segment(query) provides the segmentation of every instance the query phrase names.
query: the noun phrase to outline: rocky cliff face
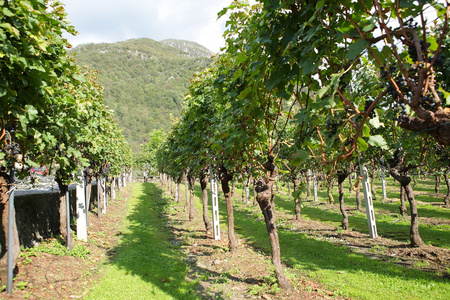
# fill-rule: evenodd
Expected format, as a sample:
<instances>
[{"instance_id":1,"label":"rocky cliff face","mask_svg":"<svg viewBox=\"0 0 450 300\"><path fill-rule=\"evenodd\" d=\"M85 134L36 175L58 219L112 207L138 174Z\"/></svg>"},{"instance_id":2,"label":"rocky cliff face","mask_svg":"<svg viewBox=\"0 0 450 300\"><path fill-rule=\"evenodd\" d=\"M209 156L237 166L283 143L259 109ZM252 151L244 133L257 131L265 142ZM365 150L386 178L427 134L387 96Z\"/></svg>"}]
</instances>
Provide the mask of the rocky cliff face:
<instances>
[{"instance_id":1,"label":"rocky cliff face","mask_svg":"<svg viewBox=\"0 0 450 300\"><path fill-rule=\"evenodd\" d=\"M160 42L162 43L169 46L173 47L182 51L189 57L211 57L212 53L211 51L206 48L205 47L193 42L182 40L167 39Z\"/></svg>"}]
</instances>

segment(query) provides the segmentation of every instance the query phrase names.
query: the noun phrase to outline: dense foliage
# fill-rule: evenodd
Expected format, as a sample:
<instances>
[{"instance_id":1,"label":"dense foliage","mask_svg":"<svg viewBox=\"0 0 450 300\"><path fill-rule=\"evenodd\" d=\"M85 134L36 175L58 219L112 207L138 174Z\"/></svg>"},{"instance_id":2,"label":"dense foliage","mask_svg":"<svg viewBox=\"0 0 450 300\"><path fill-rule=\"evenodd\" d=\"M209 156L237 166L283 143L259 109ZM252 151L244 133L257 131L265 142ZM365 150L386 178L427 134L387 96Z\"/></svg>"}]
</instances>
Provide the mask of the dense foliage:
<instances>
[{"instance_id":1,"label":"dense foliage","mask_svg":"<svg viewBox=\"0 0 450 300\"><path fill-rule=\"evenodd\" d=\"M86 166L103 161L117 162L116 169L120 168L129 163L129 152L119 129L114 123L110 112L103 103L102 87L96 82L95 74L78 66L66 52L67 42L62 36L63 30L75 34L74 30L66 21L63 6L58 1L2 1L2 18L0 28L1 42L1 106L1 158L2 166L11 167L14 162L21 162L21 167L18 171L27 172L27 167L43 164L56 167L60 178L66 183L71 181L76 172Z\"/></svg>"},{"instance_id":2,"label":"dense foliage","mask_svg":"<svg viewBox=\"0 0 450 300\"><path fill-rule=\"evenodd\" d=\"M63 5L57 1L35 0L0 1L0 189L1 233L4 238L10 233L13 238L13 242L2 240L0 262L2 266L0 274L2 283L6 283L6 251L13 259L13 269L19 252L18 233L14 218L8 218L8 210L15 207L10 206L8 190L13 188L14 170L20 177L28 175L32 167L44 165L52 172L59 187L59 231L70 247L70 229L66 222L68 185L79 177L84 169L89 167L96 175L117 175L130 165L132 160L130 147L118 126L114 123L111 111L104 105L102 88L97 82L95 73L78 66L65 49L70 46L62 36L63 32L76 33L66 20Z\"/></svg>"},{"instance_id":3,"label":"dense foliage","mask_svg":"<svg viewBox=\"0 0 450 300\"><path fill-rule=\"evenodd\" d=\"M348 222L343 200L342 183L359 163L369 163L374 170L380 164L400 183L406 194L411 207L411 245L420 246L422 242L418 233L417 210L408 173L432 161L435 169L445 170L449 162L433 155L439 149L441 157L447 157L450 143L450 94L448 88L448 27L450 4L437 1L301 1L262 0L252 7L244 1L236 1L219 13L230 17L225 35L227 46L213 66L194 78L181 120L175 124L162 150L166 159L161 162L160 169L173 174L212 161L235 174L252 173L256 181L257 200L265 217L271 243L278 238L270 236L276 229L272 217L273 182L278 178L279 168L285 167L294 181L300 173L312 168L326 177L328 187L337 177L340 188L339 200L344 219L342 225L346 230ZM282 274L277 274L280 285L286 287Z\"/></svg>"}]
</instances>

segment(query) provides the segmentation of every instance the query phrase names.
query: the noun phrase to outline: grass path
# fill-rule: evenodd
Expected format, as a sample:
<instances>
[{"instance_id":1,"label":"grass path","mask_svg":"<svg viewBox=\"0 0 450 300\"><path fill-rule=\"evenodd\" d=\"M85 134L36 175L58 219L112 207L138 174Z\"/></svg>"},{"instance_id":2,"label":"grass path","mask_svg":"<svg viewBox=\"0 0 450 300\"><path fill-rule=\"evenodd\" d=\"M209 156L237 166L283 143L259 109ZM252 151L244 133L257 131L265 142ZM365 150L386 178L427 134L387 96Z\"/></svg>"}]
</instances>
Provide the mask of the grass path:
<instances>
[{"instance_id":1,"label":"grass path","mask_svg":"<svg viewBox=\"0 0 450 300\"><path fill-rule=\"evenodd\" d=\"M432 273L397 265L392 262L371 259L366 255L354 253L348 248L333 244L323 239L319 239L304 233L279 226L279 234L282 258L289 268L298 270L323 284L326 289L333 290L335 295L340 295L356 299L448 299L450 292L450 283L447 279ZM235 212L234 212L236 232L240 238L244 238L248 243L257 249L261 249L270 256L270 247L264 223L259 208L255 206L243 204L235 198ZM278 195L276 214L287 223L292 219L293 203L285 196ZM329 221L333 217L339 222L341 218L338 213L320 210L321 214L328 212L328 216L319 221ZM225 210L221 209L221 219L225 220ZM303 213L309 214L308 206L303 209ZM405 225L404 231L408 233L408 226ZM198 189L196 195L200 198L200 193ZM359 227L366 228L364 223ZM237 190L239 196L242 190ZM300 279L295 277L294 282ZM291 211L286 207L292 207Z\"/></svg>"},{"instance_id":2,"label":"grass path","mask_svg":"<svg viewBox=\"0 0 450 300\"><path fill-rule=\"evenodd\" d=\"M110 251L111 256L100 273L101 278L98 283L84 299L195 299L195 283L184 281L188 271L188 266L179 251L174 250L170 242L171 234L165 228L165 219L160 217L165 204L161 190L153 183L135 183L132 187L132 192L128 201L127 210L121 230L121 239L118 245Z\"/></svg>"}]
</instances>

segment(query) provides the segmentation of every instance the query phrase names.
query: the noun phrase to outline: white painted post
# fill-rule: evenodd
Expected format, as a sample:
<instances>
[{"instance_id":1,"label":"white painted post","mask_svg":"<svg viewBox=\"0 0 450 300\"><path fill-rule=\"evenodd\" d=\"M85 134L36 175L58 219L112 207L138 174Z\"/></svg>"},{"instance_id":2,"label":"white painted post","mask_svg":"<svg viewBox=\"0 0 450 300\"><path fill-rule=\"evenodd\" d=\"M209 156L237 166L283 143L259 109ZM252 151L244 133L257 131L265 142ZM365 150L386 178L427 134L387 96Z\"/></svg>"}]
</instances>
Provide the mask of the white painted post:
<instances>
[{"instance_id":1,"label":"white painted post","mask_svg":"<svg viewBox=\"0 0 450 300\"><path fill-rule=\"evenodd\" d=\"M15 219L14 198L14 194L15 186L11 186L9 193L10 192L8 207L8 222L7 229L8 227L7 238L8 243L7 256L7 293L12 294L13 279L14 261L13 248L14 250L14 227L16 226ZM10 172L10 182L14 184L15 173L14 166Z\"/></svg>"},{"instance_id":2,"label":"white painted post","mask_svg":"<svg viewBox=\"0 0 450 300\"><path fill-rule=\"evenodd\" d=\"M104 178L105 179L101 179L100 181L101 187L102 185L103 201L104 203L102 211L103 214L106 214L107 199L106 198L106 179Z\"/></svg>"},{"instance_id":3,"label":"white painted post","mask_svg":"<svg viewBox=\"0 0 450 300\"><path fill-rule=\"evenodd\" d=\"M76 188L76 199L77 203L76 208L77 230L77 238L80 240L87 242L87 234L86 201L86 196L84 188L85 184L84 185L83 177L81 177L81 183L77 183Z\"/></svg>"},{"instance_id":4,"label":"white painted post","mask_svg":"<svg viewBox=\"0 0 450 300\"><path fill-rule=\"evenodd\" d=\"M116 197L115 184L116 180L114 177L113 180L111 182L111 200L114 200Z\"/></svg>"},{"instance_id":5,"label":"white painted post","mask_svg":"<svg viewBox=\"0 0 450 300\"><path fill-rule=\"evenodd\" d=\"M387 199L386 192L386 183L384 171L384 168L381 168L380 171L381 178L382 184L382 190L383 196L383 200L386 200Z\"/></svg>"},{"instance_id":6,"label":"white painted post","mask_svg":"<svg viewBox=\"0 0 450 300\"><path fill-rule=\"evenodd\" d=\"M212 209L213 217L212 215L213 223L213 231L214 239L216 240L220 240L220 230L219 217L218 196L218 184L216 174L214 174L211 166L210 171L211 184L212 204Z\"/></svg>"},{"instance_id":7,"label":"white painted post","mask_svg":"<svg viewBox=\"0 0 450 300\"><path fill-rule=\"evenodd\" d=\"M73 246L72 237L71 237L70 218L70 201L69 192L67 189L66 196L66 219L67 237L67 246L69 250L72 250Z\"/></svg>"},{"instance_id":8,"label":"white painted post","mask_svg":"<svg viewBox=\"0 0 450 300\"><path fill-rule=\"evenodd\" d=\"M317 202L318 200L317 190L318 190L317 176L314 172L313 177L313 181L314 197L314 201Z\"/></svg>"},{"instance_id":9,"label":"white painted post","mask_svg":"<svg viewBox=\"0 0 450 300\"><path fill-rule=\"evenodd\" d=\"M126 187L127 185L127 173L125 173L122 177L123 183L123 187Z\"/></svg>"},{"instance_id":10,"label":"white painted post","mask_svg":"<svg viewBox=\"0 0 450 300\"><path fill-rule=\"evenodd\" d=\"M312 178L311 170L308 170L307 173L307 177L308 191L310 191L311 183L311 176Z\"/></svg>"},{"instance_id":11,"label":"white painted post","mask_svg":"<svg viewBox=\"0 0 450 300\"><path fill-rule=\"evenodd\" d=\"M246 186L245 187L245 191L246 203L248 204L250 203L249 196L249 190L250 180L250 176L247 180Z\"/></svg>"},{"instance_id":12,"label":"white painted post","mask_svg":"<svg viewBox=\"0 0 450 300\"><path fill-rule=\"evenodd\" d=\"M372 239L377 237L377 230L374 211L372 198L369 179L368 172L366 167L362 165L360 165L360 171L363 178L362 181L363 188L365 201L366 212L368 223L369 235Z\"/></svg>"}]
</instances>

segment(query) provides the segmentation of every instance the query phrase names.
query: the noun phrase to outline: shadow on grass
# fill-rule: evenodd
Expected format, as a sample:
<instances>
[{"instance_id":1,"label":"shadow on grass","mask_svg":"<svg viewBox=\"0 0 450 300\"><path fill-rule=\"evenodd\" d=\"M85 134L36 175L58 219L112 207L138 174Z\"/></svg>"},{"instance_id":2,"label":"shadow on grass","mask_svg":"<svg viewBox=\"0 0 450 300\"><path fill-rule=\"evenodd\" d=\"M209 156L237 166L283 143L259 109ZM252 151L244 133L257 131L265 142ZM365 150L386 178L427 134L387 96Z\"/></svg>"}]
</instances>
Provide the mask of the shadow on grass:
<instances>
[{"instance_id":1,"label":"shadow on grass","mask_svg":"<svg viewBox=\"0 0 450 300\"><path fill-rule=\"evenodd\" d=\"M134 188L142 190L127 217L129 224L125 233L122 233L121 240L118 246L112 249L109 264L115 265L129 274L140 277L143 281L148 282L159 289L164 294L169 295L175 299L199 299L195 294L198 286L193 282L189 282L185 280L188 272L188 264L178 245L171 243L173 237L167 228L167 222L163 213L167 200L164 200L161 190L153 183L145 183L134 186ZM158 299L158 296L149 294L147 299Z\"/></svg>"},{"instance_id":2,"label":"shadow on grass","mask_svg":"<svg viewBox=\"0 0 450 300\"><path fill-rule=\"evenodd\" d=\"M368 293L373 295L386 293L403 293L401 286L409 285L407 289L417 289L422 294L421 287L438 284L443 285L448 284L448 280L439 277L433 274L423 272L370 258L362 254L353 253L346 247L339 247L328 242L311 238L304 234L283 229L279 229L280 244L283 261L289 266L318 274L331 274L332 282L329 281L330 275L326 280L332 284L332 288L343 287L351 296L360 297ZM239 228L238 233L253 247L270 255L270 245L264 222L253 213L238 209L235 213L236 224ZM395 291L385 287L384 290L377 287L378 283L382 285L395 285ZM323 275L315 275L321 277Z\"/></svg>"},{"instance_id":3,"label":"shadow on grass","mask_svg":"<svg viewBox=\"0 0 450 300\"><path fill-rule=\"evenodd\" d=\"M409 232L410 228L409 221L409 217L406 218L407 224L400 224L378 219L376 220L378 233L383 236L403 242L409 242ZM431 228L425 225L419 225L419 231L422 238L425 243L431 244L436 246L450 248L450 231L436 228ZM339 212L330 210L331 209L325 210L321 207L305 206L302 210L302 215L310 219L317 220L323 222L336 222L339 227L342 220L342 216ZM368 233L367 220L364 214L357 214L355 215L349 215L349 225L352 230L358 231L364 233ZM293 211L293 204L290 202L282 199L278 199L277 204L278 209L282 209L286 211ZM383 207L383 210L387 210L391 204L374 203L375 208ZM433 211L435 214L429 213L435 217L441 213L437 211ZM422 210L419 207L419 216ZM402 220L400 217L398 220Z\"/></svg>"}]
</instances>

